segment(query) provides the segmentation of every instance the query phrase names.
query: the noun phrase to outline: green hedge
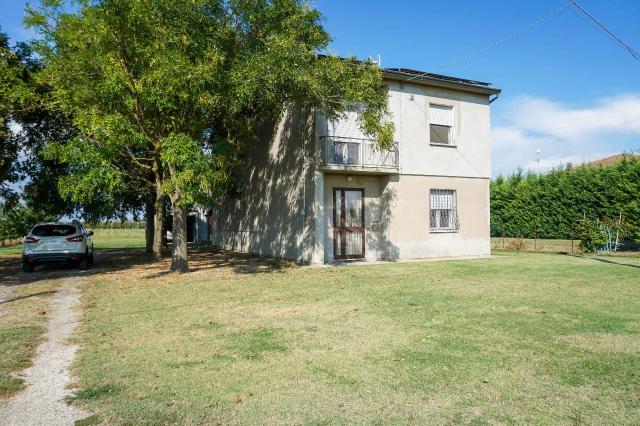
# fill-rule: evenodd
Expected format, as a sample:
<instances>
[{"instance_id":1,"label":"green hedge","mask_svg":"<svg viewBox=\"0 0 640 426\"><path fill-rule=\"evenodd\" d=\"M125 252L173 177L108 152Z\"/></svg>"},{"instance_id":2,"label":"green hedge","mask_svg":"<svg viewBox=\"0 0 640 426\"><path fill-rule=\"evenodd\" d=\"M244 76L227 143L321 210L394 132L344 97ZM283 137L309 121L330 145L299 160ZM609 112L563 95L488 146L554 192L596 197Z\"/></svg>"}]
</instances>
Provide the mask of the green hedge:
<instances>
[{"instance_id":1,"label":"green hedge","mask_svg":"<svg viewBox=\"0 0 640 426\"><path fill-rule=\"evenodd\" d=\"M593 220L617 219L620 212L628 228L628 237L636 241L640 241L640 158L625 160L613 165L603 166L583 166L570 169L556 170L540 176L532 173L524 173L520 171L509 177L499 177L491 182L491 236L562 239L576 238L578 231L578 221L584 218Z\"/></svg>"}]
</instances>

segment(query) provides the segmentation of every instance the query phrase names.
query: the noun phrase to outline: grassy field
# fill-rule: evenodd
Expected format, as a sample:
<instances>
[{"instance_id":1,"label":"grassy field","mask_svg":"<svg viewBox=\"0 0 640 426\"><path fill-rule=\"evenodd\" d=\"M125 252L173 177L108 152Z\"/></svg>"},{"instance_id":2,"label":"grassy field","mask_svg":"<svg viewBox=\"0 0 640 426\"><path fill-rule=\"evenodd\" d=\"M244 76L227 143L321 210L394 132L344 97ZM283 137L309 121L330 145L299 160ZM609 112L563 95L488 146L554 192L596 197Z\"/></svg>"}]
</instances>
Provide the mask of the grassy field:
<instances>
[{"instance_id":1,"label":"grassy field","mask_svg":"<svg viewBox=\"0 0 640 426\"><path fill-rule=\"evenodd\" d=\"M1 302L0 309L0 398L8 397L23 388L23 381L12 374L30 366L37 346L42 340L50 298L56 289L56 284L52 282L39 282L22 286L12 295L10 300Z\"/></svg>"},{"instance_id":2,"label":"grassy field","mask_svg":"<svg viewBox=\"0 0 640 426\"><path fill-rule=\"evenodd\" d=\"M158 267L144 263L94 276L83 289L84 320L78 338L81 348L74 370L81 387L74 401L92 410L106 424L404 424L408 423L465 424L640 424L640 259L595 259L545 254L508 254L485 260L411 263L328 268L273 267L247 258L205 252L193 264L195 272L181 276L165 274L166 264Z\"/></svg>"},{"instance_id":3,"label":"grassy field","mask_svg":"<svg viewBox=\"0 0 640 426\"><path fill-rule=\"evenodd\" d=\"M108 249L139 248L144 248L145 244L145 240L144 229L94 229L94 247L96 251ZM22 253L22 245L8 247L0 247L0 256L5 255L18 254Z\"/></svg>"},{"instance_id":4,"label":"grassy field","mask_svg":"<svg viewBox=\"0 0 640 426\"><path fill-rule=\"evenodd\" d=\"M547 239L541 239L537 240L531 239L523 239L525 246L525 251L529 251L552 252L557 253L561 252L568 253L578 253L580 241L578 240L573 240L573 245L571 240ZM491 238L493 250L509 250L509 244L513 241L518 239L512 238Z\"/></svg>"}]
</instances>

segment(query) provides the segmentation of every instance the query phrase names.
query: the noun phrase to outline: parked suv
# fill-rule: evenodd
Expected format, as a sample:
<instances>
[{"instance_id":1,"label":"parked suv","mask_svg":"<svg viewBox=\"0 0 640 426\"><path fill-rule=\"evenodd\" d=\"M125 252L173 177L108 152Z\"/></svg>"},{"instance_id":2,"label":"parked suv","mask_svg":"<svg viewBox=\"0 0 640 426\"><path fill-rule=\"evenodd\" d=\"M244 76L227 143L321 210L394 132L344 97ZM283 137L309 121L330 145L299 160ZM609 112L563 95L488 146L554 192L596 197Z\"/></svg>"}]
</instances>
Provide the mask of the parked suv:
<instances>
[{"instance_id":1,"label":"parked suv","mask_svg":"<svg viewBox=\"0 0 640 426\"><path fill-rule=\"evenodd\" d=\"M82 269L87 269L89 265L93 263L93 231L86 231L80 222L75 222L70 223L38 223L24 239L23 260L23 272L32 272L36 265L48 263L75 263Z\"/></svg>"}]
</instances>

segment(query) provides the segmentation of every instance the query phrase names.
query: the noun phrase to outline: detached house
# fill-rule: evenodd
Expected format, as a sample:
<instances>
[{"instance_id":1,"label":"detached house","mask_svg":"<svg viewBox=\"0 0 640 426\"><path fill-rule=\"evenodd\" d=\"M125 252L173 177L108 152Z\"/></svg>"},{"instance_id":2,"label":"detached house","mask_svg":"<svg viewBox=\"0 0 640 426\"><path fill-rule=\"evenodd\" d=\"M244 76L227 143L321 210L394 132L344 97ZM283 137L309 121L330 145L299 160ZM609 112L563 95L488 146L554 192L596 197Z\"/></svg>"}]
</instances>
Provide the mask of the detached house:
<instances>
[{"instance_id":1,"label":"detached house","mask_svg":"<svg viewBox=\"0 0 640 426\"><path fill-rule=\"evenodd\" d=\"M264 134L263 144L252 146L247 155L247 168L237 196L212 212L211 241L217 246L232 250L262 254L318 264L344 260L389 260L450 257L481 257L490 255L489 214L489 188L491 164L490 128L490 103L501 91L487 83L418 72L406 69L384 69L384 83L388 91L391 117L395 125L395 146L390 151L380 151L374 142L362 134L356 121L357 111L350 111L339 121L331 121L319 114L306 111L288 111L271 134Z\"/></svg>"}]
</instances>

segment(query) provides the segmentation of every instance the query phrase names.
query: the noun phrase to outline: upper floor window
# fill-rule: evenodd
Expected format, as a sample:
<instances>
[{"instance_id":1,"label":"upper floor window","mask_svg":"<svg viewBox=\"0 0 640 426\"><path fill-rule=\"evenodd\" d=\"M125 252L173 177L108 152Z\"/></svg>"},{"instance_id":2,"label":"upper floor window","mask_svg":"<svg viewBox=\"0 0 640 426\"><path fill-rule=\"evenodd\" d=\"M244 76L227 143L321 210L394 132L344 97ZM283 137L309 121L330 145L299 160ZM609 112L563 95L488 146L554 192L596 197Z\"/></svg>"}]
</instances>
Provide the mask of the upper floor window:
<instances>
[{"instance_id":1,"label":"upper floor window","mask_svg":"<svg viewBox=\"0 0 640 426\"><path fill-rule=\"evenodd\" d=\"M453 140L453 129L454 123L453 108L454 107L434 104L430 104L429 107L430 139L430 143L444 145L454 145Z\"/></svg>"},{"instance_id":2,"label":"upper floor window","mask_svg":"<svg viewBox=\"0 0 640 426\"><path fill-rule=\"evenodd\" d=\"M343 114L339 117L328 122L328 135L331 136L353 139L355 141L365 139L367 138L360 128L360 124L358 120L358 112L365 107L363 104L354 104L347 105Z\"/></svg>"},{"instance_id":3,"label":"upper floor window","mask_svg":"<svg viewBox=\"0 0 640 426\"><path fill-rule=\"evenodd\" d=\"M432 232L445 231L457 231L459 228L459 222L457 213L456 196L456 190L435 189L430 190L430 229Z\"/></svg>"}]
</instances>

